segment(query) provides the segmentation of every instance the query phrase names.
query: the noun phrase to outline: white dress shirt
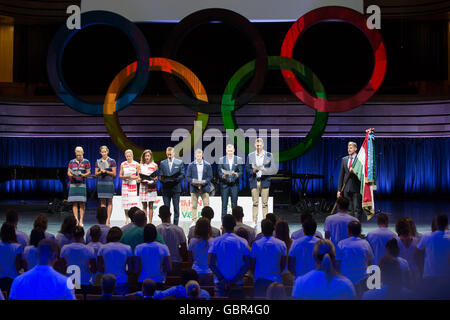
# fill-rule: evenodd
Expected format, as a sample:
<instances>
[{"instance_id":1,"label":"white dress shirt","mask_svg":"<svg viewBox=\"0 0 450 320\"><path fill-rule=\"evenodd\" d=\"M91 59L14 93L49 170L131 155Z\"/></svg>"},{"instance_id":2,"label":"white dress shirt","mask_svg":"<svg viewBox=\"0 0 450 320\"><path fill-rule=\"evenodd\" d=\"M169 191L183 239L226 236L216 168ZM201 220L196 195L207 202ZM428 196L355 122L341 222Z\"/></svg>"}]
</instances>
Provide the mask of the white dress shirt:
<instances>
[{"instance_id":1,"label":"white dress shirt","mask_svg":"<svg viewBox=\"0 0 450 320\"><path fill-rule=\"evenodd\" d=\"M196 162L197 174L198 175L197 180L202 180L203 176L203 168L204 168L203 164L203 160L199 163L200 162Z\"/></svg>"},{"instance_id":2,"label":"white dress shirt","mask_svg":"<svg viewBox=\"0 0 450 320\"><path fill-rule=\"evenodd\" d=\"M256 165L257 167L263 166L264 162L264 157L265 153L264 150L261 154L255 153ZM261 178L262 174L262 171L260 170L259 169L256 173L256 177L259 178Z\"/></svg>"},{"instance_id":3,"label":"white dress shirt","mask_svg":"<svg viewBox=\"0 0 450 320\"><path fill-rule=\"evenodd\" d=\"M356 158L356 153L351 156L349 155L348 161L347 164L347 168L349 168L350 163L350 159L352 159L352 167L354 163Z\"/></svg>"}]
</instances>

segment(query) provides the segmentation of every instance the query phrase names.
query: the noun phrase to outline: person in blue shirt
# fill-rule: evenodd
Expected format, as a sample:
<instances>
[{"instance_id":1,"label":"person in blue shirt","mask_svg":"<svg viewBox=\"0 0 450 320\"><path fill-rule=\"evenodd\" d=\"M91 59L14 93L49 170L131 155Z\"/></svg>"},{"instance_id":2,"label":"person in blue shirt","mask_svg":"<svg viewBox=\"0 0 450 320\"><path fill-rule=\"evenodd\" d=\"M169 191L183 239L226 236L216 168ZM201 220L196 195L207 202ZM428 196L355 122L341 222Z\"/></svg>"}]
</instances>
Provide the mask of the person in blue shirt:
<instances>
[{"instance_id":1,"label":"person in blue shirt","mask_svg":"<svg viewBox=\"0 0 450 320\"><path fill-rule=\"evenodd\" d=\"M186 289L186 284L191 281L198 281L198 275L196 271L192 269L187 269L182 272L182 282L180 285L174 286L170 288L163 291L155 291L153 298L156 300L160 300L167 297L183 298L187 298L188 296ZM209 293L205 290L201 289L199 297L207 300L211 299Z\"/></svg>"}]
</instances>

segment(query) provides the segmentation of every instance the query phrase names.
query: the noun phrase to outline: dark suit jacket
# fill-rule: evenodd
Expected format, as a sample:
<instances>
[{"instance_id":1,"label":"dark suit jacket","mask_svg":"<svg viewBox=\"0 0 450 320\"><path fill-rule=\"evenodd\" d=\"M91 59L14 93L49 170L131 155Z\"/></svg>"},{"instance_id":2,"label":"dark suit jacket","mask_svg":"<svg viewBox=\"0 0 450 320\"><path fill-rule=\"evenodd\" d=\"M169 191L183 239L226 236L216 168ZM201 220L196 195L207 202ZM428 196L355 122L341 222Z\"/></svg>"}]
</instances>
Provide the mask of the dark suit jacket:
<instances>
[{"instance_id":1,"label":"dark suit jacket","mask_svg":"<svg viewBox=\"0 0 450 320\"><path fill-rule=\"evenodd\" d=\"M342 190L341 189L345 181L345 177L348 175L349 171L348 164L349 156L347 156L342 158L340 171L338 185L338 190ZM349 180L344 190L344 192L359 192L360 190L360 181L357 176L353 173L351 173L350 176Z\"/></svg>"},{"instance_id":2,"label":"dark suit jacket","mask_svg":"<svg viewBox=\"0 0 450 320\"><path fill-rule=\"evenodd\" d=\"M174 175L178 173L178 176L175 183L169 182L162 182L162 193L166 192L171 191L175 193L181 193L181 186L180 182L184 179L185 175L184 174L184 165L182 160L175 158L172 166L172 170L170 170L168 160L166 159L160 162L158 173L161 182L161 176L170 176Z\"/></svg>"},{"instance_id":3,"label":"dark suit jacket","mask_svg":"<svg viewBox=\"0 0 450 320\"><path fill-rule=\"evenodd\" d=\"M239 184L239 180L240 178L243 174L243 162L242 158L235 156L234 155L232 168L230 169L228 162L227 156L223 156L225 157L220 158L218 165L218 172L220 179L220 183L224 185L230 185L228 184L234 185ZM226 179L223 179L223 176L222 169L229 171L233 171L237 173L238 177L230 176Z\"/></svg>"},{"instance_id":4,"label":"dark suit jacket","mask_svg":"<svg viewBox=\"0 0 450 320\"><path fill-rule=\"evenodd\" d=\"M194 179L198 179L198 176L196 162L195 160L191 163L190 163L187 169L186 174L186 178L189 183L190 194L191 193L196 193L200 192L199 188L198 188L192 184L192 180ZM211 188L210 183L213 177L213 173L211 165L207 162L208 161L203 160L203 175L202 180L206 180L206 184L202 186L202 192L211 192Z\"/></svg>"},{"instance_id":5,"label":"dark suit jacket","mask_svg":"<svg viewBox=\"0 0 450 320\"><path fill-rule=\"evenodd\" d=\"M270 177L271 175L276 173L275 165L273 157L270 152L265 151L264 159L263 164L266 169L266 171L262 174L261 179L261 187L264 188L270 187L271 180ZM256 150L248 155L247 160L246 169L249 180L250 189L257 188L257 179L256 175L253 171L252 165L256 163Z\"/></svg>"}]
</instances>

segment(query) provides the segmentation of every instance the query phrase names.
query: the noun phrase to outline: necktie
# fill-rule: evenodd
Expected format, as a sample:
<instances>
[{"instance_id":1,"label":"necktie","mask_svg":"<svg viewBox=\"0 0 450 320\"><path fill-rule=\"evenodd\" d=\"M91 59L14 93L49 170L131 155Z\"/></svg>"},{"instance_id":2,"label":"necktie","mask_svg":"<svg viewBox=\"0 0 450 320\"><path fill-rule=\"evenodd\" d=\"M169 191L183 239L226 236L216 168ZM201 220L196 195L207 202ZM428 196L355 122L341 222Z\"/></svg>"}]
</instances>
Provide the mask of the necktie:
<instances>
[{"instance_id":1,"label":"necktie","mask_svg":"<svg viewBox=\"0 0 450 320\"><path fill-rule=\"evenodd\" d=\"M352 167L353 157L351 157L350 160L349 165L349 169Z\"/></svg>"}]
</instances>

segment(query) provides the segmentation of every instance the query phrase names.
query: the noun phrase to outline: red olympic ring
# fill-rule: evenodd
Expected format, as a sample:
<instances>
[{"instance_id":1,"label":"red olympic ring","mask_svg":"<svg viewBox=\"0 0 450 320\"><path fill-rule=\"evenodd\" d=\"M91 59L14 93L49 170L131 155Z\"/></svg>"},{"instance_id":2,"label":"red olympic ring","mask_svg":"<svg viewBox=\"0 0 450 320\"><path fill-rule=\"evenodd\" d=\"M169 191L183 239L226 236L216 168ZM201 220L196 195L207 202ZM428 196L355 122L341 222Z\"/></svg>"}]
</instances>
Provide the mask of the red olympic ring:
<instances>
[{"instance_id":1,"label":"red olympic ring","mask_svg":"<svg viewBox=\"0 0 450 320\"><path fill-rule=\"evenodd\" d=\"M334 21L350 23L360 29L367 37L374 53L374 68L370 80L359 92L352 96L344 99L331 101L324 98L315 97L308 92L299 82L291 71L285 70L281 71L284 78L292 93L296 95L302 102L316 110L324 112L344 112L355 108L366 102L377 91L381 84L385 75L387 62L386 55L386 51L382 37L379 31L375 29L372 30L367 28L366 19L360 12L345 7L335 6L326 6L310 11L298 19L291 27L284 38L281 50L281 56L292 58L295 45L298 40L307 29L320 22Z\"/></svg>"}]
</instances>

